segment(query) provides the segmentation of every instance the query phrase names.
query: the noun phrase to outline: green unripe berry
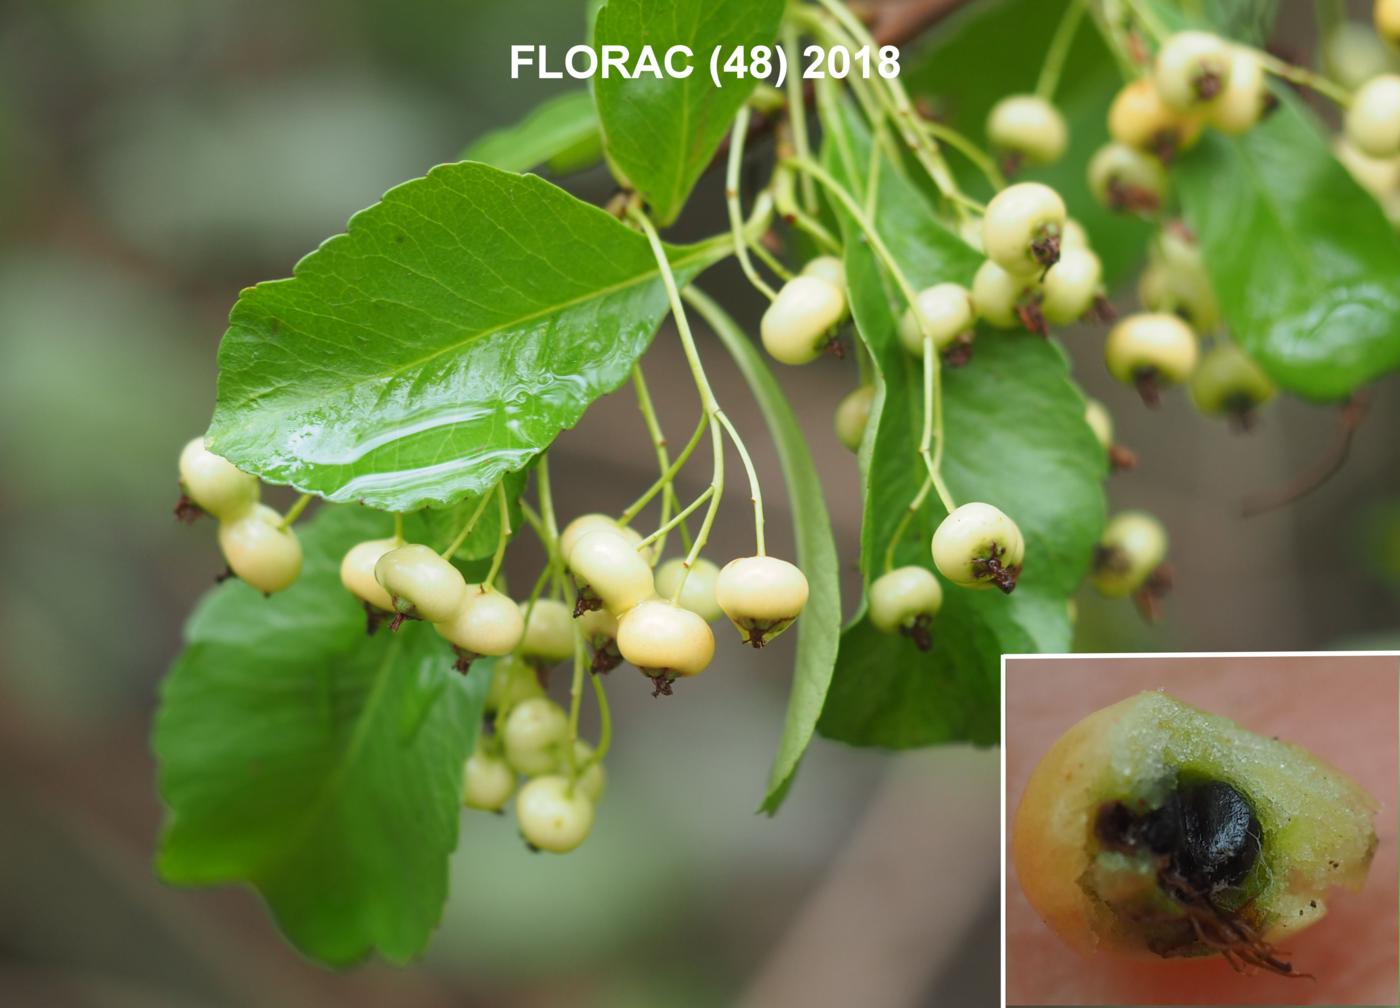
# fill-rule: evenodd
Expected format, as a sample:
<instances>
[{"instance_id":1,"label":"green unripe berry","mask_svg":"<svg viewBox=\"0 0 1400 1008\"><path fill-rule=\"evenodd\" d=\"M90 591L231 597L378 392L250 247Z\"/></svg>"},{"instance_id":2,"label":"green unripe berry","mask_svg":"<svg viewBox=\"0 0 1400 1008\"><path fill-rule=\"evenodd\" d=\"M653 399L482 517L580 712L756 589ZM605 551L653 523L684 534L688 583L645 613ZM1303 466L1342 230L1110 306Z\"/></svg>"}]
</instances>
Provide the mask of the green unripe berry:
<instances>
[{"instance_id":1,"label":"green unripe berry","mask_svg":"<svg viewBox=\"0 0 1400 1008\"><path fill-rule=\"evenodd\" d=\"M390 595L397 612L435 623L449 620L456 615L467 595L467 585L460 571L429 547L419 544L408 544L389 551L382 555L375 565L375 578Z\"/></svg>"},{"instance_id":2,"label":"green unripe berry","mask_svg":"<svg viewBox=\"0 0 1400 1008\"><path fill-rule=\"evenodd\" d=\"M1107 597L1120 598L1129 596L1140 589L1165 560L1168 547L1167 532L1155 517L1143 511L1125 511L1108 521L1096 553L1096 564L1090 578L1096 589Z\"/></svg>"},{"instance_id":3,"label":"green unripe berry","mask_svg":"<svg viewBox=\"0 0 1400 1008\"><path fill-rule=\"evenodd\" d=\"M619 617L617 647L623 658L654 678L671 678L697 675L707 667L713 656L715 644L713 633L703 618L690 610L660 599L652 599L639 604Z\"/></svg>"},{"instance_id":4,"label":"green unripe berry","mask_svg":"<svg viewBox=\"0 0 1400 1008\"><path fill-rule=\"evenodd\" d=\"M707 622L712 622L724 615L715 598L715 586L719 571L717 565L700 556L695 562L684 582L678 604L695 613ZM656 590L658 595L665 599L671 599L685 572L684 559L677 557L663 563L658 569L656 575Z\"/></svg>"},{"instance_id":5,"label":"green unripe berry","mask_svg":"<svg viewBox=\"0 0 1400 1008\"><path fill-rule=\"evenodd\" d=\"M972 502L959 507L942 521L932 537L931 552L935 566L953 584L969 588L998 588L1008 595L1014 588L1024 560L1025 546L1021 531L1014 521L996 507L982 502Z\"/></svg>"},{"instance_id":6,"label":"green unripe berry","mask_svg":"<svg viewBox=\"0 0 1400 1008\"><path fill-rule=\"evenodd\" d=\"M599 528L583 533L574 544L566 560L581 591L588 590L615 614L620 614L655 594L653 573L647 561L619 531Z\"/></svg>"},{"instance_id":7,"label":"green unripe berry","mask_svg":"<svg viewBox=\"0 0 1400 1008\"><path fill-rule=\"evenodd\" d=\"M393 603L389 594L376 579L374 573L377 562L384 554L401 544L394 537L361 542L352 547L344 556L340 568L340 578L343 586L360 600L386 612L393 612Z\"/></svg>"},{"instance_id":8,"label":"green unripe berry","mask_svg":"<svg viewBox=\"0 0 1400 1008\"><path fill-rule=\"evenodd\" d=\"M988 257L1010 273L1017 275L1038 274L1058 260L1061 234L1067 215L1064 202L1055 190L1041 183L1025 182L1011 185L996 194L988 204L983 219L983 246Z\"/></svg>"},{"instance_id":9,"label":"green unripe berry","mask_svg":"<svg viewBox=\"0 0 1400 1008\"><path fill-rule=\"evenodd\" d=\"M190 501L220 521L228 521L246 514L260 498L260 484L256 477L241 471L224 458L208 451L201 436L192 440L186 444L179 457L179 475L181 488Z\"/></svg>"},{"instance_id":10,"label":"green unripe berry","mask_svg":"<svg viewBox=\"0 0 1400 1008\"><path fill-rule=\"evenodd\" d=\"M1037 95L1019 94L1005 97L995 104L988 115L987 136L993 146L1033 164L1047 164L1059 160L1068 144L1068 130L1063 116L1054 104Z\"/></svg>"},{"instance_id":11,"label":"green unripe berry","mask_svg":"<svg viewBox=\"0 0 1400 1008\"><path fill-rule=\"evenodd\" d=\"M282 516L272 508L258 503L239 517L220 523L218 537L220 548L229 567L241 580L265 594L273 594L290 586L299 576L303 560L303 552L296 534L289 528L281 528Z\"/></svg>"},{"instance_id":12,"label":"green unripe berry","mask_svg":"<svg viewBox=\"0 0 1400 1008\"><path fill-rule=\"evenodd\" d=\"M721 570L716 583L716 596L720 606L747 642L755 647L761 647L784 631L800 614L807 601L809 590L807 581L801 570L789 562L771 556L752 556L732 560Z\"/></svg>"},{"instance_id":13,"label":"green unripe berry","mask_svg":"<svg viewBox=\"0 0 1400 1008\"><path fill-rule=\"evenodd\" d=\"M479 744L465 763L463 804L467 807L480 810L494 812L502 808L514 792L516 783L516 773L503 758L488 753Z\"/></svg>"},{"instance_id":14,"label":"green unripe berry","mask_svg":"<svg viewBox=\"0 0 1400 1008\"><path fill-rule=\"evenodd\" d=\"M523 655L550 665L570 659L574 653L574 623L571 610L566 604L555 599L539 598L529 607L520 648Z\"/></svg>"},{"instance_id":15,"label":"green unripe berry","mask_svg":"<svg viewBox=\"0 0 1400 1008\"><path fill-rule=\"evenodd\" d=\"M1233 47L1221 37L1208 32L1189 30L1179 32L1168 38L1159 51L1154 64L1153 81L1163 100L1176 110L1187 111L1208 106L1221 96L1230 83L1233 66Z\"/></svg>"},{"instance_id":16,"label":"green unripe berry","mask_svg":"<svg viewBox=\"0 0 1400 1008\"><path fill-rule=\"evenodd\" d=\"M872 412L875 390L873 385L863 385L849 392L840 402L835 412L834 425L837 437L843 446L853 452L859 451Z\"/></svg>"},{"instance_id":17,"label":"green unripe berry","mask_svg":"<svg viewBox=\"0 0 1400 1008\"><path fill-rule=\"evenodd\" d=\"M595 812L593 804L578 786L571 787L567 778L557 775L535 777L521 789L516 801L516 814L521 833L527 842L536 849L553 853L566 853L575 849L586 839L592 828Z\"/></svg>"},{"instance_id":18,"label":"green unripe berry","mask_svg":"<svg viewBox=\"0 0 1400 1008\"><path fill-rule=\"evenodd\" d=\"M497 656L509 654L520 644L524 629L524 619L519 607L513 600L496 590L482 585L469 585L462 602L455 613L447 620L434 623L435 630L447 640L470 655Z\"/></svg>"},{"instance_id":19,"label":"green unripe berry","mask_svg":"<svg viewBox=\"0 0 1400 1008\"><path fill-rule=\"evenodd\" d=\"M1276 395L1278 389L1264 371L1233 342L1219 342L1204 354L1191 378L1189 386L1192 400L1200 411L1209 415L1231 414L1244 422L1256 408L1266 403Z\"/></svg>"},{"instance_id":20,"label":"green unripe berry","mask_svg":"<svg viewBox=\"0 0 1400 1008\"><path fill-rule=\"evenodd\" d=\"M821 275L801 274L785 283L762 317L760 331L763 346L777 361L792 365L805 364L816 358L830 341L830 332L846 314L845 291Z\"/></svg>"},{"instance_id":21,"label":"green unripe berry","mask_svg":"<svg viewBox=\"0 0 1400 1008\"><path fill-rule=\"evenodd\" d=\"M901 343L912 356L921 357L926 336L931 339L935 350L942 352L961 337L969 337L975 325L975 314L971 292L959 284L946 282L921 290L903 314L899 323L898 332Z\"/></svg>"},{"instance_id":22,"label":"green unripe berry","mask_svg":"<svg viewBox=\"0 0 1400 1008\"><path fill-rule=\"evenodd\" d=\"M876 579L869 588L868 610L871 623L884 633L923 633L924 639L918 643L927 648L927 625L941 608L943 596L941 585L931 571L919 566L905 566L893 570Z\"/></svg>"},{"instance_id":23,"label":"green unripe berry","mask_svg":"<svg viewBox=\"0 0 1400 1008\"><path fill-rule=\"evenodd\" d=\"M511 709L499 731L506 759L515 770L528 776L551 772L557 764L558 748L568 737L569 729L568 716L562 708L547 697L539 696L522 700Z\"/></svg>"},{"instance_id":24,"label":"green unripe berry","mask_svg":"<svg viewBox=\"0 0 1400 1008\"><path fill-rule=\"evenodd\" d=\"M1154 214L1161 206L1168 188L1167 171L1157 158L1123 144L1114 142L1101 147L1089 162L1088 178L1091 191L1100 204L1115 212Z\"/></svg>"},{"instance_id":25,"label":"green unripe berry","mask_svg":"<svg viewBox=\"0 0 1400 1008\"><path fill-rule=\"evenodd\" d=\"M1354 95L1345 115L1345 130L1348 140L1363 153L1374 158L1388 158L1400 155L1400 74L1389 73L1372 78L1359 88Z\"/></svg>"}]
</instances>

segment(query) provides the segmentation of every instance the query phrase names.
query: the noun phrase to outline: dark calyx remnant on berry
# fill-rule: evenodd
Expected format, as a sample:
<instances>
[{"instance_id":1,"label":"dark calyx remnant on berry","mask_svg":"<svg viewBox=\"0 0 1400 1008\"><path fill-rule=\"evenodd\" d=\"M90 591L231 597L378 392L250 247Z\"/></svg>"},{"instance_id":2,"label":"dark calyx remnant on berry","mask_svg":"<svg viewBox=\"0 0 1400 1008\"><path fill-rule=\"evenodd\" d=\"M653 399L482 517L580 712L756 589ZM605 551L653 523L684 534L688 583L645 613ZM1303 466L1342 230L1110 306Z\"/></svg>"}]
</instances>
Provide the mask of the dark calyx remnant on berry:
<instances>
[{"instance_id":1,"label":"dark calyx remnant on berry","mask_svg":"<svg viewBox=\"0 0 1400 1008\"><path fill-rule=\"evenodd\" d=\"M182 493L179 498L173 510L175 517L180 521L187 524L193 523L205 514L204 510L197 505L188 495Z\"/></svg>"},{"instance_id":2,"label":"dark calyx remnant on berry","mask_svg":"<svg viewBox=\"0 0 1400 1008\"><path fill-rule=\"evenodd\" d=\"M845 344L837 333L833 332L830 338L823 348L824 352L834 358L840 360L844 360L846 356L846 351Z\"/></svg>"},{"instance_id":3,"label":"dark calyx remnant on berry","mask_svg":"<svg viewBox=\"0 0 1400 1008\"><path fill-rule=\"evenodd\" d=\"M961 367L970 362L973 356L973 346L974 332L968 331L959 334L949 346L944 349L941 356L944 364L951 368Z\"/></svg>"},{"instance_id":4,"label":"dark calyx remnant on berry","mask_svg":"<svg viewBox=\"0 0 1400 1008\"><path fill-rule=\"evenodd\" d=\"M1160 207L1160 197L1150 189L1129 184L1117 177L1108 182L1108 200L1110 209L1116 212L1125 212L1151 214L1156 212Z\"/></svg>"},{"instance_id":5,"label":"dark calyx remnant on berry","mask_svg":"<svg viewBox=\"0 0 1400 1008\"><path fill-rule=\"evenodd\" d=\"M994 544L989 551L990 556L974 558L971 565L973 572L979 579L992 581L1004 594L1010 595L1015 587L1021 571L1021 565L1003 565L1001 559L1005 554L1006 548L998 544Z\"/></svg>"},{"instance_id":6,"label":"dark calyx remnant on berry","mask_svg":"<svg viewBox=\"0 0 1400 1008\"><path fill-rule=\"evenodd\" d=\"M1109 449L1109 458L1110 466L1113 472L1120 472L1135 469L1138 463L1138 456L1131 448L1114 442Z\"/></svg>"},{"instance_id":7,"label":"dark calyx remnant on berry","mask_svg":"<svg viewBox=\"0 0 1400 1008\"><path fill-rule=\"evenodd\" d=\"M1035 261L1047 270L1058 262L1060 257L1060 236L1058 230L1047 228L1031 241L1030 250Z\"/></svg>"},{"instance_id":8,"label":"dark calyx remnant on berry","mask_svg":"<svg viewBox=\"0 0 1400 1008\"><path fill-rule=\"evenodd\" d=\"M1150 950L1163 957L1199 954L1207 950L1220 952L1238 972L1254 967L1288 977L1303 977L1264 940L1248 916L1249 901L1237 906L1244 887L1262 852L1263 830L1248 796L1225 780L1179 779L1164 801L1155 808L1145 808L1141 802L1107 801L1099 807L1094 824L1094 837L1101 848L1155 858L1157 887L1183 912L1180 917L1145 922L1158 925L1148 942Z\"/></svg>"},{"instance_id":9,"label":"dark calyx remnant on berry","mask_svg":"<svg viewBox=\"0 0 1400 1008\"><path fill-rule=\"evenodd\" d=\"M923 652L928 652L932 647L931 629L932 618L927 612L919 615L909 624L900 628L900 633L910 638L918 649Z\"/></svg>"},{"instance_id":10,"label":"dark calyx remnant on berry","mask_svg":"<svg viewBox=\"0 0 1400 1008\"><path fill-rule=\"evenodd\" d=\"M653 687L652 697L667 696L673 695L673 684L676 678L665 669L660 670L643 670L645 675L651 678Z\"/></svg>"},{"instance_id":11,"label":"dark calyx remnant on berry","mask_svg":"<svg viewBox=\"0 0 1400 1008\"><path fill-rule=\"evenodd\" d=\"M573 617L577 618L588 612L603 609L603 600L587 586L579 586L576 603L573 613Z\"/></svg>"},{"instance_id":12,"label":"dark calyx remnant on berry","mask_svg":"<svg viewBox=\"0 0 1400 1008\"><path fill-rule=\"evenodd\" d=\"M1016 316L1026 330L1048 339L1049 333L1048 324L1042 312L1039 296L1029 296L1018 302L1015 309Z\"/></svg>"},{"instance_id":13,"label":"dark calyx remnant on berry","mask_svg":"<svg viewBox=\"0 0 1400 1008\"><path fill-rule=\"evenodd\" d=\"M1136 369L1133 373L1133 383L1143 403L1149 407L1154 408L1159 407L1161 400L1161 389L1158 371L1155 367L1148 366Z\"/></svg>"},{"instance_id":14,"label":"dark calyx remnant on berry","mask_svg":"<svg viewBox=\"0 0 1400 1008\"><path fill-rule=\"evenodd\" d=\"M478 655L474 653L453 645L453 650L456 656L456 659L453 666L456 671L464 675L470 671L471 664Z\"/></svg>"},{"instance_id":15,"label":"dark calyx remnant on berry","mask_svg":"<svg viewBox=\"0 0 1400 1008\"><path fill-rule=\"evenodd\" d=\"M1207 69L1198 74L1192 82L1195 92L1201 101L1210 101L1221 93L1223 84L1220 74L1212 70Z\"/></svg>"},{"instance_id":16,"label":"dark calyx remnant on berry","mask_svg":"<svg viewBox=\"0 0 1400 1008\"><path fill-rule=\"evenodd\" d=\"M601 645L593 649L591 665L591 672L595 674L606 674L622 663L622 657L617 647L615 639L610 638Z\"/></svg>"},{"instance_id":17,"label":"dark calyx remnant on berry","mask_svg":"<svg viewBox=\"0 0 1400 1008\"><path fill-rule=\"evenodd\" d=\"M372 604L366 601L362 604L366 615L366 636L373 636L377 631L383 620L385 615L382 611Z\"/></svg>"},{"instance_id":18,"label":"dark calyx remnant on berry","mask_svg":"<svg viewBox=\"0 0 1400 1008\"><path fill-rule=\"evenodd\" d=\"M1233 430L1239 433L1247 433L1254 429L1258 421L1257 402L1248 392L1236 392L1224 398L1223 407L1229 424Z\"/></svg>"}]
</instances>

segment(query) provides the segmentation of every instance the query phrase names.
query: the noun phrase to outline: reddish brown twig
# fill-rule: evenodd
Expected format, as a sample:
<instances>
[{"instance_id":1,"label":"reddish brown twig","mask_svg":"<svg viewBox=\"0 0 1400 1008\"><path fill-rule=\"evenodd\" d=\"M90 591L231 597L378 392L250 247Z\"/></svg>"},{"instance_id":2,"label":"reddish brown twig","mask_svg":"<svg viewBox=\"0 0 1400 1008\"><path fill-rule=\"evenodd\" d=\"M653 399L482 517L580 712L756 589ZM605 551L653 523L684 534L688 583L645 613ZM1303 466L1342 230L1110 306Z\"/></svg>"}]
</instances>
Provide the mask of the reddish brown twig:
<instances>
[{"instance_id":1,"label":"reddish brown twig","mask_svg":"<svg viewBox=\"0 0 1400 1008\"><path fill-rule=\"evenodd\" d=\"M1364 421L1370 397L1365 391L1355 393L1343 406L1339 414L1339 429L1333 446L1318 462L1281 489L1252 496L1243 501L1241 512L1244 517L1253 517L1292 503L1321 487L1342 469L1349 456L1354 435Z\"/></svg>"}]
</instances>

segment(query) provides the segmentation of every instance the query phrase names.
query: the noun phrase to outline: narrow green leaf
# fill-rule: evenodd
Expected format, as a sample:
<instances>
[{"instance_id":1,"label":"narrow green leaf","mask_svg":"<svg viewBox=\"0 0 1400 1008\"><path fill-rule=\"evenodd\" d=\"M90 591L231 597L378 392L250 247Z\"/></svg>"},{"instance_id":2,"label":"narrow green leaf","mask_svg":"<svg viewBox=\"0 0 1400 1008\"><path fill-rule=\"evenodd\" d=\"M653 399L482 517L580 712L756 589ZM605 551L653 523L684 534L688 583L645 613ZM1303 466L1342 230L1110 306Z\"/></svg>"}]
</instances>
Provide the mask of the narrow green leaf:
<instances>
[{"instance_id":1,"label":"narrow green leaf","mask_svg":"<svg viewBox=\"0 0 1400 1008\"><path fill-rule=\"evenodd\" d=\"M1055 344L1035 336L984 330L978 334L971 363L942 373L946 445L942 472L957 502L986 501L1017 520L1027 543L1024 571L1012 596L944 585L944 606L934 621L932 650L923 654L905 637L876 632L862 613L843 635L837 664L819 731L852 744L909 747L963 739L991 745L999 733L999 661L1002 653L1068 650L1071 636L1066 603L1085 573L1104 519L1103 454L1084 420L1084 399L1069 380L1065 355ZM878 373L874 440L862 458L865 517L862 530L862 568L867 584L881 574L887 544L925 476L917 451L922 425L922 365L902 348L895 329L904 304L851 219L842 213L852 313ZM969 284L981 257L938 223L919 192L884 161L879 185L878 228L915 289L948 280ZM826 164L833 175L863 185L870 135L848 107L839 120L827 122ZM933 569L928 543L946 511L932 494L895 550L895 565L914 564ZM848 160L838 138L847 139Z\"/></svg>"},{"instance_id":2,"label":"narrow green leaf","mask_svg":"<svg viewBox=\"0 0 1400 1008\"><path fill-rule=\"evenodd\" d=\"M289 939L308 955L331 965L347 965L375 951L401 963L420 953L439 919L447 893L447 860L457 841L464 760L474 744L489 675L485 662L465 678L453 670L451 649L428 625L407 624L396 634L365 635L365 612L338 582L338 560L354 541L386 534L387 515L354 508L335 508L317 516L303 534L307 563L297 584L270 599L235 581L207 595L186 626L187 645L164 684L154 731L160 790L168 809L157 865L164 879L181 884L250 883L260 891Z\"/></svg>"},{"instance_id":3,"label":"narrow green leaf","mask_svg":"<svg viewBox=\"0 0 1400 1008\"><path fill-rule=\"evenodd\" d=\"M389 192L381 202L353 217L347 230L299 262L293 278L263 283L242 292L220 348L218 401L210 433L213 449L272 483L286 483L337 501L359 501L390 511L447 503L490 489L503 474L523 468L599 396L621 385L666 312L666 298L646 239L610 216L540 179L468 162L442 166ZM724 254L728 246L716 243L669 250L682 283Z\"/></svg>"},{"instance_id":4,"label":"narrow green leaf","mask_svg":"<svg viewBox=\"0 0 1400 1008\"><path fill-rule=\"evenodd\" d=\"M1228 138L1209 131L1198 147L1178 160L1173 171L1188 223L1196 233L1227 324L1246 351L1283 387L1305 397L1323 400L1340 398L1400 364L1400 237L1391 229L1374 199L1361 189L1332 156L1322 136L1292 99L1286 99L1276 113L1241 138Z\"/></svg>"},{"instance_id":5,"label":"narrow green leaf","mask_svg":"<svg viewBox=\"0 0 1400 1008\"><path fill-rule=\"evenodd\" d=\"M539 105L524 119L515 125L496 130L479 138L464 151L462 160L481 162L507 171L522 172L545 164L556 174L567 174L597 163L602 158L602 139L592 96L586 89L562 94Z\"/></svg>"},{"instance_id":6,"label":"narrow green leaf","mask_svg":"<svg viewBox=\"0 0 1400 1008\"><path fill-rule=\"evenodd\" d=\"M757 85L753 76L722 76L723 88L716 88L710 76L709 55L718 47L726 56L736 48L775 44L785 0L609 0L597 15L594 34L595 46L623 46L635 59L645 46L652 46L660 58L671 46L690 46L692 73L684 78L643 76L629 81L616 74L593 78L593 89L610 161L623 178L643 196L660 226L676 219L695 184L715 154L734 117Z\"/></svg>"},{"instance_id":7,"label":"narrow green leaf","mask_svg":"<svg viewBox=\"0 0 1400 1008\"><path fill-rule=\"evenodd\" d=\"M813 735L827 695L837 651L841 613L838 578L838 559L821 483L804 434L782 390L750 340L727 313L703 294L692 288L691 297L735 361L760 406L776 446L792 506L799 565L808 579L810 597L797 626L797 656L783 733L760 811L775 814L783 801Z\"/></svg>"}]
</instances>

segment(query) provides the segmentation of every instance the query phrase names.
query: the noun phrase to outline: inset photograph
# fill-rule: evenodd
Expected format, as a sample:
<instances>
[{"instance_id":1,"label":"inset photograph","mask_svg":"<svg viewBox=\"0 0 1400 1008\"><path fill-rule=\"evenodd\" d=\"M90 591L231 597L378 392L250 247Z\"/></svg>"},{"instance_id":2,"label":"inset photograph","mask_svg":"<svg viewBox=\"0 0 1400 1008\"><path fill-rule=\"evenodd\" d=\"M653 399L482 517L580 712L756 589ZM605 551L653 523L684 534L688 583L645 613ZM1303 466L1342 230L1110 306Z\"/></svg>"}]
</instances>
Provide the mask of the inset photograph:
<instances>
[{"instance_id":1,"label":"inset photograph","mask_svg":"<svg viewBox=\"0 0 1400 1008\"><path fill-rule=\"evenodd\" d=\"M1397 769L1400 759L1400 659L1395 654L1238 655L1008 657L1005 661L1005 990L1008 1005L1381 1005L1397 1003Z\"/></svg>"}]
</instances>

